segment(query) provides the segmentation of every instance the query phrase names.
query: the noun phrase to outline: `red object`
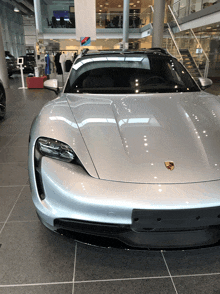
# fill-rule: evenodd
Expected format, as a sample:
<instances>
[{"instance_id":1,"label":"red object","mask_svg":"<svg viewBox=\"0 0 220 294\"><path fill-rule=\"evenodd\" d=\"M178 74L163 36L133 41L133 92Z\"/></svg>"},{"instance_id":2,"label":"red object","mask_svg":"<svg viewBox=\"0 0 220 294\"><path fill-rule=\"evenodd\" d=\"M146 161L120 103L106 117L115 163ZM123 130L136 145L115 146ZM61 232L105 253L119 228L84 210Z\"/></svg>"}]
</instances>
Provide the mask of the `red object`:
<instances>
[{"instance_id":1,"label":"red object","mask_svg":"<svg viewBox=\"0 0 220 294\"><path fill-rule=\"evenodd\" d=\"M44 81L48 80L47 79L47 76L42 76L44 77L27 77L26 80L27 85L28 89L35 88L44 88L44 84L43 86Z\"/></svg>"}]
</instances>

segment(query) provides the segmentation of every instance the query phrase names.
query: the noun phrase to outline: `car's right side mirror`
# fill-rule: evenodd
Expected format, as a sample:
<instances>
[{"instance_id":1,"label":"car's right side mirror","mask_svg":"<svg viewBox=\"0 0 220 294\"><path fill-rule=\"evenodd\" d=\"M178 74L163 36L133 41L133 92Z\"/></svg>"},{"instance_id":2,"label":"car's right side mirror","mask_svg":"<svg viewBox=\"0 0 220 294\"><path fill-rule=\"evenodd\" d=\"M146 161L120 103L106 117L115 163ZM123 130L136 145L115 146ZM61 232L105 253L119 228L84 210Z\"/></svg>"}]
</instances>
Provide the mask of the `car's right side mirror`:
<instances>
[{"instance_id":1,"label":"car's right side mirror","mask_svg":"<svg viewBox=\"0 0 220 294\"><path fill-rule=\"evenodd\" d=\"M200 86L202 90L204 90L209 87L213 84L212 80L208 78L201 78L201 76L198 80L199 86Z\"/></svg>"},{"instance_id":2,"label":"car's right side mirror","mask_svg":"<svg viewBox=\"0 0 220 294\"><path fill-rule=\"evenodd\" d=\"M46 89L54 91L58 96L59 93L58 80L56 79L49 79L51 80L47 80L44 82L44 86Z\"/></svg>"}]
</instances>

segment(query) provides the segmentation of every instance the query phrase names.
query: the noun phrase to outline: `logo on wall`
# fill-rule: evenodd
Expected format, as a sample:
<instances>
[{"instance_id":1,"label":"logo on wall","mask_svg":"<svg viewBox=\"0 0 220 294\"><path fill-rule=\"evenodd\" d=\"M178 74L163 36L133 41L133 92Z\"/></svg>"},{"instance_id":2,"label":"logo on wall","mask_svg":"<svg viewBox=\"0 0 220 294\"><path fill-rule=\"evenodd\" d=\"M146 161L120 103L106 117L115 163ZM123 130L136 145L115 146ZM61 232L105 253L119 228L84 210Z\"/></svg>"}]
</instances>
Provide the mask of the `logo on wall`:
<instances>
[{"instance_id":1,"label":"logo on wall","mask_svg":"<svg viewBox=\"0 0 220 294\"><path fill-rule=\"evenodd\" d=\"M81 37L80 40L80 46L91 46L91 38L89 37Z\"/></svg>"}]
</instances>

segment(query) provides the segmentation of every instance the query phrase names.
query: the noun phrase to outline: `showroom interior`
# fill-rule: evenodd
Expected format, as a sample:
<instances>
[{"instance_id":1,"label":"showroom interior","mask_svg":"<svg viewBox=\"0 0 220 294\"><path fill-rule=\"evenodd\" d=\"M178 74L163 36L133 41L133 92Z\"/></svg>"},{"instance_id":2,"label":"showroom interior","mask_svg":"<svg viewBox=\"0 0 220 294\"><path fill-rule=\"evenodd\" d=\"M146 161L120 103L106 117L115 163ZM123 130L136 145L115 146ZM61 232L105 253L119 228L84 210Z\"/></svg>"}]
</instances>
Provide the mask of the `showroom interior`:
<instances>
[{"instance_id":1,"label":"showroom interior","mask_svg":"<svg viewBox=\"0 0 220 294\"><path fill-rule=\"evenodd\" d=\"M210 78L214 84L205 91L220 97L220 0L77 0L0 0L0 49L0 78L4 85L6 96L6 110L4 119L0 120L0 294L93 294L132 293L183 294L194 293L214 294L220 293L220 244L198 248L167 249L163 250L132 248L115 239L70 234L66 235L55 234L43 226L37 215L32 201L28 171L28 150L29 134L32 123L44 105L57 97L56 93L43 87L46 80L57 79L60 90L64 87L72 65L84 49L95 50L132 50L143 51L152 47L162 47L179 60L197 82L199 77ZM123 24L127 18L127 27Z\"/></svg>"}]
</instances>

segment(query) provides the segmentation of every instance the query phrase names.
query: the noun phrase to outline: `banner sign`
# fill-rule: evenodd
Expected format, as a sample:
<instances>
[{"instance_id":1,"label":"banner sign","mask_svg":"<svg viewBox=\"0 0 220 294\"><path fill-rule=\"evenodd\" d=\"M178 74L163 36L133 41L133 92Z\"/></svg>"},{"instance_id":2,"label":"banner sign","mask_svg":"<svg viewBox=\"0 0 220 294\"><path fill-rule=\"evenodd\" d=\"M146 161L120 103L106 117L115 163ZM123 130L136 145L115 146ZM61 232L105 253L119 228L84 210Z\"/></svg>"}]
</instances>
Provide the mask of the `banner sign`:
<instances>
[{"instance_id":1,"label":"banner sign","mask_svg":"<svg viewBox=\"0 0 220 294\"><path fill-rule=\"evenodd\" d=\"M91 46L91 38L89 37L81 37L80 40L80 46Z\"/></svg>"}]
</instances>

